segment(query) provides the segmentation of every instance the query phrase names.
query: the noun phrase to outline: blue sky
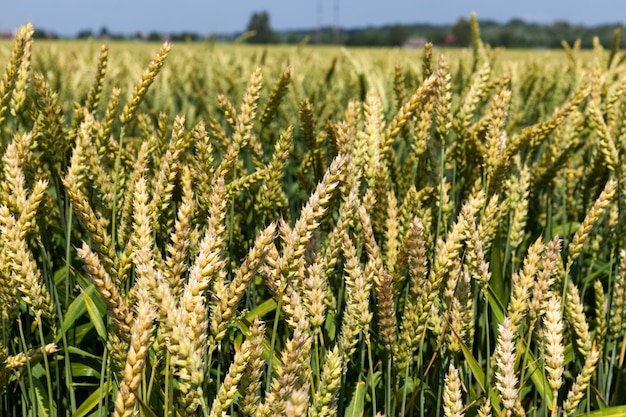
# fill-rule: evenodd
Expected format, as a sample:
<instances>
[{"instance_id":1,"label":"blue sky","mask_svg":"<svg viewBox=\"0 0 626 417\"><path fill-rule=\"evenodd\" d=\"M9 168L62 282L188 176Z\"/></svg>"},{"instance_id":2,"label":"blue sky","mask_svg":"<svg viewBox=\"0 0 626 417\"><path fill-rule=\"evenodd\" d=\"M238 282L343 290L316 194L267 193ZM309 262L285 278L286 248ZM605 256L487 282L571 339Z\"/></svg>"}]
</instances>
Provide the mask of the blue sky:
<instances>
[{"instance_id":1,"label":"blue sky","mask_svg":"<svg viewBox=\"0 0 626 417\"><path fill-rule=\"evenodd\" d=\"M252 12L266 10L270 15L273 29L311 28L319 24L332 25L334 21L334 3L339 2L339 24L344 27L357 27L395 23L429 22L434 23L453 23L460 17L468 16L471 11L476 11L480 19L492 19L503 22L515 17L545 23L561 20L590 25L601 23L626 23L626 0L575 0L565 1L535 0L514 1L508 0L385 0L381 1L363 0L230 0L223 1L195 0L5 0L0 15L0 29L13 29L30 20L38 28L52 30L63 35L73 35L82 29L98 30L104 25L112 32L133 33L139 31L145 33L154 30L165 32L191 31L206 34L213 32L222 33L231 33L244 30Z\"/></svg>"}]
</instances>

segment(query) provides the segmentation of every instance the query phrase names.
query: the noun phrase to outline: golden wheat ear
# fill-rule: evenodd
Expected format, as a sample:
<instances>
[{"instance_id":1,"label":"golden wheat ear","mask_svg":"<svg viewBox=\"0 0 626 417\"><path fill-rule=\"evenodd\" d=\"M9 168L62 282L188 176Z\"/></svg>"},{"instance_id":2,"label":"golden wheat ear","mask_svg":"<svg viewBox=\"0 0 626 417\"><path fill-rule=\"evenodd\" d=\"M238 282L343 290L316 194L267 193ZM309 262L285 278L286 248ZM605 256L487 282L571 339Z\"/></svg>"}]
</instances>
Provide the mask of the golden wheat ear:
<instances>
[{"instance_id":1,"label":"golden wheat ear","mask_svg":"<svg viewBox=\"0 0 626 417\"><path fill-rule=\"evenodd\" d=\"M125 366L122 372L122 378L120 382L119 391L115 400L115 404L114 417L128 417L134 415L137 405L137 391L142 380L142 374L148 359L148 350L150 346L150 336L155 315L147 288L140 288L135 292L136 300L135 320L133 326L129 350L127 354Z\"/></svg>"},{"instance_id":2,"label":"golden wheat ear","mask_svg":"<svg viewBox=\"0 0 626 417\"><path fill-rule=\"evenodd\" d=\"M26 85L26 77L28 70L32 40L34 32L34 27L30 23L21 27L16 34L14 47L11 53L11 57L6 67L2 81L0 84L0 126L5 119L5 116L8 109L12 95L15 94L15 103L21 107ZM14 107L14 112L19 108Z\"/></svg>"},{"instance_id":3,"label":"golden wheat ear","mask_svg":"<svg viewBox=\"0 0 626 417\"><path fill-rule=\"evenodd\" d=\"M459 417L463 416L463 407L461 387L461 382L458 369L451 362L444 381L443 400L443 406L444 416L449 417Z\"/></svg>"}]
</instances>

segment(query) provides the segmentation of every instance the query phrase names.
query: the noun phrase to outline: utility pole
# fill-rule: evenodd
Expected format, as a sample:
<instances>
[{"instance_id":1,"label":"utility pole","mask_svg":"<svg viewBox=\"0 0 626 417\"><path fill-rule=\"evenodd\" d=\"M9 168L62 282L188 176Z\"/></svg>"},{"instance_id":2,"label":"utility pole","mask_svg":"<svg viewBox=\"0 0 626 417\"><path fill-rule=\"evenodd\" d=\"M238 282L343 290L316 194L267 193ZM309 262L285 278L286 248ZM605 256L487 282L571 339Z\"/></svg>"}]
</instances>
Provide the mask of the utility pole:
<instances>
[{"instance_id":1,"label":"utility pole","mask_svg":"<svg viewBox=\"0 0 626 417\"><path fill-rule=\"evenodd\" d=\"M323 4L322 0L317 0L317 23L316 40L316 44L321 45L322 29Z\"/></svg>"},{"instance_id":2,"label":"utility pole","mask_svg":"<svg viewBox=\"0 0 626 417\"><path fill-rule=\"evenodd\" d=\"M334 0L334 44L338 45L341 41L340 37L339 8L339 0Z\"/></svg>"}]
</instances>

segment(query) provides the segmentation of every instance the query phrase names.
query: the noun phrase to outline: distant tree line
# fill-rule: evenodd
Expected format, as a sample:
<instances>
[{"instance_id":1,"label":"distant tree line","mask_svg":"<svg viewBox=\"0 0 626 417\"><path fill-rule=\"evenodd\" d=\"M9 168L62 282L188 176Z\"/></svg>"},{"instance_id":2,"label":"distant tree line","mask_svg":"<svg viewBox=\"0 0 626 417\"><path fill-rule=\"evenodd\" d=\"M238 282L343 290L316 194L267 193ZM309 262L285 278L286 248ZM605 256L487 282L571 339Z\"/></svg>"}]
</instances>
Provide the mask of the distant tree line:
<instances>
[{"instance_id":1,"label":"distant tree line","mask_svg":"<svg viewBox=\"0 0 626 417\"><path fill-rule=\"evenodd\" d=\"M491 45L512 48L560 48L563 40L571 44L580 38L582 48L592 48L594 35L598 37L602 45L610 45L616 28L624 29L622 25L604 25L590 26L576 25L561 21L548 24L530 23L516 18L504 24L493 21L479 21L482 41ZM398 24L372 27L341 30L340 44L348 46L401 46L411 38L422 38L436 45L467 46L471 43L471 27L468 19L459 19L454 25L412 24L404 25ZM297 30L280 32L279 37L283 43L299 43L303 38L320 39L322 44L332 44L336 38L334 28L326 27L320 31L314 30Z\"/></svg>"},{"instance_id":2,"label":"distant tree line","mask_svg":"<svg viewBox=\"0 0 626 417\"><path fill-rule=\"evenodd\" d=\"M420 38L438 45L467 46L471 43L471 27L469 19L461 18L451 25L417 24L397 24L372 27L348 29L340 29L332 27L298 30L290 30L275 32L271 29L269 16L266 11L252 14L247 29L247 43L279 43L294 44L313 39L319 44L340 44L348 46L403 46L410 38ZM582 48L590 48L593 44L593 39L596 35L602 44L611 45L616 27L621 29L621 25L602 25L592 26L574 25L562 20L547 24L531 23L518 19L513 19L505 24L490 20L479 21L482 41L491 45L512 48L560 48L563 40L571 44L580 39Z\"/></svg>"},{"instance_id":3,"label":"distant tree line","mask_svg":"<svg viewBox=\"0 0 626 417\"><path fill-rule=\"evenodd\" d=\"M110 32L105 26L98 31L82 30L75 37L80 39L93 38L119 40L158 41L198 41L208 39L225 42L239 40L254 44L296 44L304 42L313 42L321 44L339 44L349 46L401 46L411 39L419 38L437 45L468 46L471 40L471 31L469 19L462 18L450 25L418 24L398 24L349 29L329 27L309 29L276 31L271 28L269 13L264 11L252 13L245 32L229 35L216 35L206 36L191 32L165 33L154 31L147 33L123 34ZM560 48L563 40L571 44L580 38L582 48L592 48L593 37L597 36L603 45L611 44L615 29L622 25L610 25L584 26L561 21L545 24L526 22L520 19L513 19L506 23L487 20L480 21L481 37L485 43L495 46L502 46L510 48ZM38 30L37 35L42 38L56 38L55 33Z\"/></svg>"},{"instance_id":4,"label":"distant tree line","mask_svg":"<svg viewBox=\"0 0 626 417\"><path fill-rule=\"evenodd\" d=\"M82 39L95 38L100 39L123 40L152 41L157 41L159 42L164 40L177 41L191 41L193 42L205 39L205 37L193 32L167 33L162 33L157 31L153 31L146 33L137 32L130 35L126 35L119 33L110 32L107 27L102 27L98 32L94 32L91 30L81 30L76 36L77 39Z\"/></svg>"}]
</instances>

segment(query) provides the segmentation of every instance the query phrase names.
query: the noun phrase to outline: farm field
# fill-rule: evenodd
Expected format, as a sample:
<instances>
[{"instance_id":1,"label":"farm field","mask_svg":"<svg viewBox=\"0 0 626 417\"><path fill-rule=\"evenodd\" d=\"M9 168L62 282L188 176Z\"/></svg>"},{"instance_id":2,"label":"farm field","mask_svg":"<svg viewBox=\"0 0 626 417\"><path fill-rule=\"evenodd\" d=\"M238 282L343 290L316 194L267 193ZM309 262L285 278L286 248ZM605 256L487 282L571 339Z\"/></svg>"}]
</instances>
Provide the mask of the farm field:
<instances>
[{"instance_id":1,"label":"farm field","mask_svg":"<svg viewBox=\"0 0 626 417\"><path fill-rule=\"evenodd\" d=\"M196 44L166 44L32 41L32 27L24 26L12 42L0 42L0 335L0 415L15 416L471 416L617 416L626 414L626 182L626 57L617 43L585 52L567 44L561 51L492 49L480 41L476 27L472 48L407 50Z\"/></svg>"}]
</instances>

